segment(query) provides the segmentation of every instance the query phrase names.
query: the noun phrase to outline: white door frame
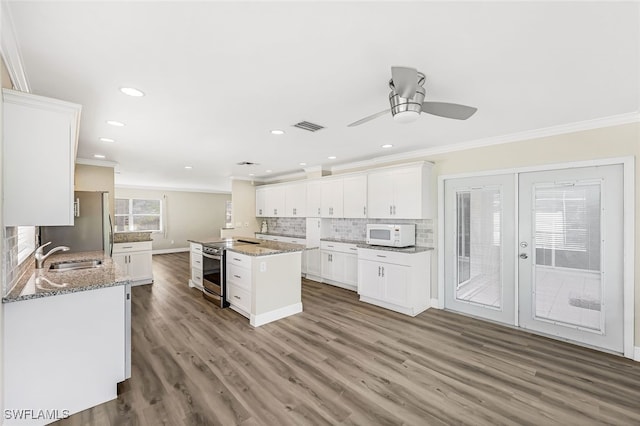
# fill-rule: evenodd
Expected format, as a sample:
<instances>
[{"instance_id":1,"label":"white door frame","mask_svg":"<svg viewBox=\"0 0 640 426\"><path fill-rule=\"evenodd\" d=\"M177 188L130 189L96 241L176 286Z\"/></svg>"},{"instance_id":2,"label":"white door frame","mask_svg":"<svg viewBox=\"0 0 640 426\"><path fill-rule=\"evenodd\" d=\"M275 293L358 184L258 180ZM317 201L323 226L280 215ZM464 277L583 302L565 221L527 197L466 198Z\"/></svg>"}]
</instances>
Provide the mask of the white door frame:
<instances>
[{"instance_id":1,"label":"white door frame","mask_svg":"<svg viewBox=\"0 0 640 426\"><path fill-rule=\"evenodd\" d=\"M635 263L635 162L633 156L627 156L574 162L565 162L533 166L456 174L442 175L437 177L438 193L438 246L442 249L437 251L438 263L438 291L437 308L444 308L445 281L444 276L444 215L445 206L444 199L444 181L450 179L505 174L513 174L517 182L518 173L545 171L572 168L608 165L623 165L623 228L624 232L623 243L623 272L624 348L623 356L634 360L634 338L635 316L634 306L635 302ZM518 294L518 268L516 268L514 279L516 288L515 295L517 302ZM516 302L515 324L518 325L518 311ZM516 223L518 220L517 202L518 197L516 192ZM519 253L513 253L516 258ZM636 351L640 353L640 346Z\"/></svg>"}]
</instances>

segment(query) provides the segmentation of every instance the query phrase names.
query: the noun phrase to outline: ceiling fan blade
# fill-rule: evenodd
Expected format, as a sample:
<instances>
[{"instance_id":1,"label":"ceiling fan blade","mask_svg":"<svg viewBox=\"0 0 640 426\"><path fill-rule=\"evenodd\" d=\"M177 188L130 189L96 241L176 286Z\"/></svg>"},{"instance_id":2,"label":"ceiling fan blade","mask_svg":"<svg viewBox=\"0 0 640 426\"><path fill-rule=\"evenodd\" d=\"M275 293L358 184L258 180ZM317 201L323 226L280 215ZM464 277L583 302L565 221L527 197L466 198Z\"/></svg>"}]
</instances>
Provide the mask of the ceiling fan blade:
<instances>
[{"instance_id":1,"label":"ceiling fan blade","mask_svg":"<svg viewBox=\"0 0 640 426\"><path fill-rule=\"evenodd\" d=\"M395 90L398 95L403 98L413 98L416 91L418 78L417 70L413 68L401 67L392 67L392 79Z\"/></svg>"},{"instance_id":2,"label":"ceiling fan blade","mask_svg":"<svg viewBox=\"0 0 640 426\"><path fill-rule=\"evenodd\" d=\"M385 109L387 110L382 111L366 117L350 124L349 123L348 127L354 127L380 117L387 114L392 110L388 109Z\"/></svg>"},{"instance_id":3,"label":"ceiling fan blade","mask_svg":"<svg viewBox=\"0 0 640 426\"><path fill-rule=\"evenodd\" d=\"M477 108L464 105L441 102L424 102L422 105L422 112L442 117L460 120L465 120L471 117L477 110Z\"/></svg>"}]
</instances>

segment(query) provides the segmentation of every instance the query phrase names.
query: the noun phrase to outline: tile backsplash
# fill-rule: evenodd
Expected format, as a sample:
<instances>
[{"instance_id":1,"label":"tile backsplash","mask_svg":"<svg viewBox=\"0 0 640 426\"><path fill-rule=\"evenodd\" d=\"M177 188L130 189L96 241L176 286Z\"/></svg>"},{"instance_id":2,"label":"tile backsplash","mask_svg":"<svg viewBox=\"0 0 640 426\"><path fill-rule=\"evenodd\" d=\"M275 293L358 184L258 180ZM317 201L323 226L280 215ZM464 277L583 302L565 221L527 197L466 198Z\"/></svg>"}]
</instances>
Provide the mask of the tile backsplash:
<instances>
[{"instance_id":1,"label":"tile backsplash","mask_svg":"<svg viewBox=\"0 0 640 426\"><path fill-rule=\"evenodd\" d=\"M424 247L434 247L433 219L410 220L388 219L322 219L322 238L331 238L351 240L362 241L366 240L366 224L371 223L415 224L416 228L416 245Z\"/></svg>"},{"instance_id":2,"label":"tile backsplash","mask_svg":"<svg viewBox=\"0 0 640 426\"><path fill-rule=\"evenodd\" d=\"M29 269L33 269L33 253L20 264L18 264L18 227L5 227L3 230L3 249L2 260L3 264L2 285L2 295L5 296L13 287L21 276Z\"/></svg>"},{"instance_id":3,"label":"tile backsplash","mask_svg":"<svg viewBox=\"0 0 640 426\"><path fill-rule=\"evenodd\" d=\"M385 219L353 219L322 219L322 229L321 234L322 238L332 238L349 240L364 241L366 238L366 224L371 223L416 224L416 245L424 247L434 247L434 230L433 219L409 220ZM266 218L269 233L275 233L302 236L306 235L306 220L303 218Z\"/></svg>"}]
</instances>

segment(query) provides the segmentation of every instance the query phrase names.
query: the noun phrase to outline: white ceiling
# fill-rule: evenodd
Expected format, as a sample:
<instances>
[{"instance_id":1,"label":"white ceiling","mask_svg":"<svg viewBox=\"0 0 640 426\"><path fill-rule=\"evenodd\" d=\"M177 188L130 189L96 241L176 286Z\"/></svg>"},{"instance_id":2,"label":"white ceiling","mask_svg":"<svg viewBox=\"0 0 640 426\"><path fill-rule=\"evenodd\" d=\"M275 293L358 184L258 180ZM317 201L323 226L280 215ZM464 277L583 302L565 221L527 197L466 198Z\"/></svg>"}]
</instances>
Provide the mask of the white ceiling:
<instances>
[{"instance_id":1,"label":"white ceiling","mask_svg":"<svg viewBox=\"0 0 640 426\"><path fill-rule=\"evenodd\" d=\"M585 2L552 3L534 2L217 2L10 2L10 11L31 92L83 104L78 157L91 158L97 153L120 165L115 184L229 191L231 175L265 177L302 171L301 163L328 168L340 164L629 113L639 111L639 3ZM427 100L460 103L478 107L478 112L465 122L422 114L418 122L399 125L389 115L357 127L346 128L353 121L387 108L391 65L413 66L427 76ZM327 127L315 134L290 126L304 119ZM133 86L147 93L143 98L131 98L119 92L121 86ZM109 127L105 120L125 121L125 128ZM286 135L272 136L270 129L285 129ZM239 161L258 162L259 166L236 166ZM101 136L116 139L115 143L99 142ZM395 145L389 150L379 148L385 142Z\"/></svg>"}]
</instances>

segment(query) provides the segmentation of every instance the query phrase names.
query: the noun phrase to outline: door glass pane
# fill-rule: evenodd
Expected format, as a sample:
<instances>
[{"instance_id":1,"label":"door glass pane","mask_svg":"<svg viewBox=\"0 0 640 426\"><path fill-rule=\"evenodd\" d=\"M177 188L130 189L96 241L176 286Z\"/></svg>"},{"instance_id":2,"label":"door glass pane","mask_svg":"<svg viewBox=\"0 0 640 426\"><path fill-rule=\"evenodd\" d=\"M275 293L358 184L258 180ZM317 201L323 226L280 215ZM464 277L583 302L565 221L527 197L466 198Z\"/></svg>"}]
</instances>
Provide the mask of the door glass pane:
<instances>
[{"instance_id":1,"label":"door glass pane","mask_svg":"<svg viewBox=\"0 0 640 426\"><path fill-rule=\"evenodd\" d=\"M502 210L500 189L495 187L486 187L456 192L456 211L457 217L456 228L456 267L457 273L455 299L463 301L471 302L495 308L501 308L502 285L501 268L501 252Z\"/></svg>"},{"instance_id":2,"label":"door glass pane","mask_svg":"<svg viewBox=\"0 0 640 426\"><path fill-rule=\"evenodd\" d=\"M602 287L601 271L601 182L585 182L573 184L542 184L534 186L534 222L535 250L533 300L536 319L544 319L597 330L601 330Z\"/></svg>"}]
</instances>

